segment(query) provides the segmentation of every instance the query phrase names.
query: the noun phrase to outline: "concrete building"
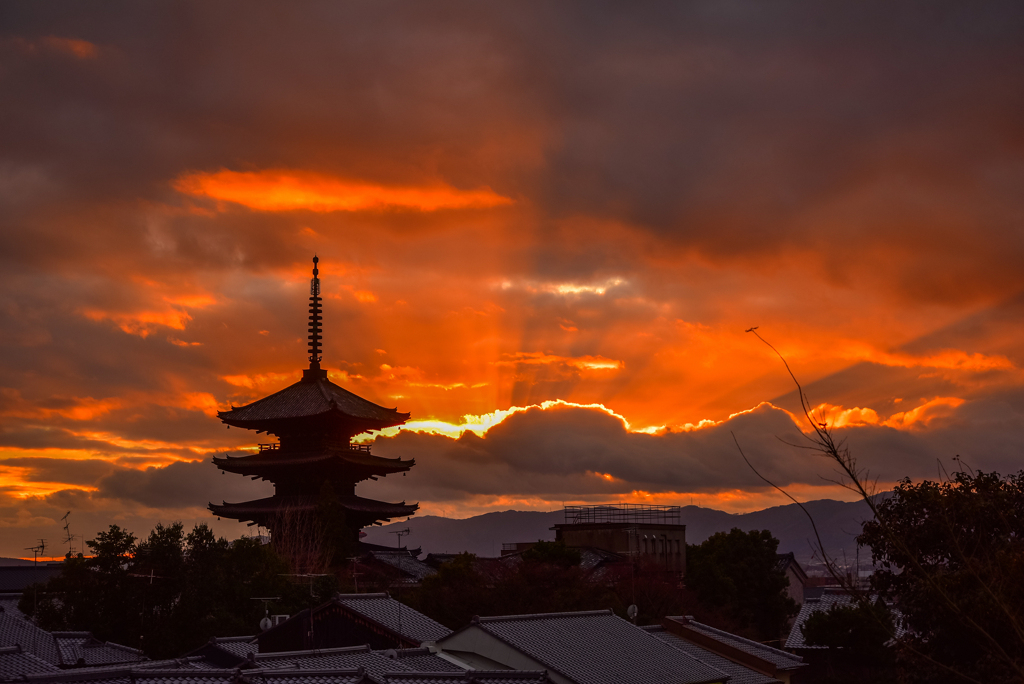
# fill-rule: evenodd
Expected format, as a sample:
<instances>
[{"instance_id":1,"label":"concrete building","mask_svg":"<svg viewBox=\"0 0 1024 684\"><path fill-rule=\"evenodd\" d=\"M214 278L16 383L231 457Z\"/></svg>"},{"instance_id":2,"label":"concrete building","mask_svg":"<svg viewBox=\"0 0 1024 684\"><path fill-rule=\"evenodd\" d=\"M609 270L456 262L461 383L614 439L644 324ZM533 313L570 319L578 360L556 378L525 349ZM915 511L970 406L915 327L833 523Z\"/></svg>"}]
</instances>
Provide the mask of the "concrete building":
<instances>
[{"instance_id":1,"label":"concrete building","mask_svg":"<svg viewBox=\"0 0 1024 684\"><path fill-rule=\"evenodd\" d=\"M661 506L641 504L604 504L587 506L567 506L564 510L564 522L553 527L556 539L571 547L600 549L638 560L645 559L662 566L667 571L684 574L686 565L685 525L680 524L681 510L678 506Z\"/></svg>"}]
</instances>

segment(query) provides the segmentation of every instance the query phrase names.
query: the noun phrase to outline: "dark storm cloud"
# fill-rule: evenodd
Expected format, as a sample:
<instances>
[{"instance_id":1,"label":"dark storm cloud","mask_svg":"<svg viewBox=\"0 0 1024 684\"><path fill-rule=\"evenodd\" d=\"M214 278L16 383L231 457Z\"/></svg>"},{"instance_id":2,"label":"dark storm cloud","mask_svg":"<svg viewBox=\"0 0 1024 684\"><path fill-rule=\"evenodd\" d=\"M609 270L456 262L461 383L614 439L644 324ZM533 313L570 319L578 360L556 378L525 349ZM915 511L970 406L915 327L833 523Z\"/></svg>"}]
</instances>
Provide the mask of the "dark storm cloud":
<instances>
[{"instance_id":1,"label":"dark storm cloud","mask_svg":"<svg viewBox=\"0 0 1024 684\"><path fill-rule=\"evenodd\" d=\"M480 437L468 432L457 440L437 435L402 433L393 438L378 438L373 449L383 456L416 457L417 465L407 478L392 478L362 485L363 496L405 498L410 491L429 501L455 501L479 495L541 497L551 501L629 494L634 491L691 493L763 489L766 485L746 466L733 440L733 434L762 476L783 487L820 486L840 477L831 463L817 453L799 447L808 445L788 414L767 404L711 427L656 435L628 432L620 420L600 410L579 408L533 409L513 415ZM1006 473L1019 471L1024 442L1018 427L1024 416L1024 395L1018 392L964 404L946 418L931 423L928 430L866 425L837 429L836 436L850 446L860 465L885 484L904 477L936 479L938 461L949 471L955 455L963 456L972 467Z\"/></svg>"},{"instance_id":2,"label":"dark storm cloud","mask_svg":"<svg viewBox=\"0 0 1024 684\"><path fill-rule=\"evenodd\" d=\"M543 206L548 219L577 214L621 217L672 243L722 258L810 248L827 276L843 281L880 247L897 262L875 264L904 297L951 298L1021 284L1014 268L1022 246L1013 225L1021 210L1022 144L1017 123L1024 104L1018 84L1024 74L1024 12L1018 4L900 6L870 2L826 11L805 3L739 4L718 2L635 6L590 3L545 5L367 3L306 5L306 11L286 13L261 5L126 5L104 12L71 6L57 17L22 5L7 11L9 66L2 76L9 99L4 137L11 177L23 186L64 189L54 209L7 218L32 227L32 242L5 230L8 259L95 253L114 247L153 256L154 241L166 247L153 267L216 266L233 251L259 263L287 263L298 255L279 230L288 222L276 216L244 216L245 229L184 214L147 228L111 215L110 202L176 201L168 183L188 169L295 167L397 183L438 176L458 185L486 185ZM18 53L11 40L66 34L96 44L96 58ZM565 260L563 251L540 244L530 268L582 274L601 267L591 259ZM91 226L89 240L57 228L72 209Z\"/></svg>"},{"instance_id":3,"label":"dark storm cloud","mask_svg":"<svg viewBox=\"0 0 1024 684\"><path fill-rule=\"evenodd\" d=\"M97 497L132 502L149 508L162 509L205 508L209 502L232 501L244 501L273 495L272 485L262 482L254 483L243 477L222 476L210 461L191 462L178 462L162 467L150 467L143 470L123 468L99 479Z\"/></svg>"}]
</instances>

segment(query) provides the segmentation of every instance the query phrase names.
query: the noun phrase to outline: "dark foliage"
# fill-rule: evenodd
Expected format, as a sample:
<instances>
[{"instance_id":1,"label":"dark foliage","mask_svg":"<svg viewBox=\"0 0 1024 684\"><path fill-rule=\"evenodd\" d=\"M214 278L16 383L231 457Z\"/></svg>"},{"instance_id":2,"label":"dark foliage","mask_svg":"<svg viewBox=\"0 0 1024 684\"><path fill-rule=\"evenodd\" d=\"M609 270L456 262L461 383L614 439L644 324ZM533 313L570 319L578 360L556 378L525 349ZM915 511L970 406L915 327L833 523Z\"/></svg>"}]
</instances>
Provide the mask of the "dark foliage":
<instances>
[{"instance_id":1,"label":"dark foliage","mask_svg":"<svg viewBox=\"0 0 1024 684\"><path fill-rule=\"evenodd\" d=\"M776 555L779 542L767 530L745 532L735 528L727 533L716 533L699 545L688 546L686 585L695 592L699 601L710 608L723 611L741 629L751 628L761 640L771 640L780 638L787 620L797 613L797 604L785 594L789 582L783 571L778 569Z\"/></svg>"},{"instance_id":2,"label":"dark foliage","mask_svg":"<svg viewBox=\"0 0 1024 684\"><path fill-rule=\"evenodd\" d=\"M865 523L858 542L870 547L876 567L872 588L895 605L908 632L901 640L900 657L906 679L920 681L952 680L954 671L971 679L988 682L1019 681L1024 659L1024 472L1005 477L980 471L975 474L959 471L950 481L912 483L908 478L897 485L891 497L879 504L877 519Z\"/></svg>"},{"instance_id":3,"label":"dark foliage","mask_svg":"<svg viewBox=\"0 0 1024 684\"><path fill-rule=\"evenodd\" d=\"M424 580L420 588L402 595L404 601L452 629L467 625L474 615L501 615L580 610L613 609L624 618L629 604L636 603L640 610L638 624L656 622L665 616L692 612L697 603L691 593L683 588L678 578L663 572L654 564L624 563L603 568L601 572L593 573L580 567L580 552L559 542L540 542L518 557L499 559L478 558L470 554L461 554L440 567L437 574Z\"/></svg>"},{"instance_id":4,"label":"dark foliage","mask_svg":"<svg viewBox=\"0 0 1024 684\"><path fill-rule=\"evenodd\" d=\"M181 524L159 525L139 544L133 535L115 525L87 543L94 555L88 558L81 554L67 558L59 575L24 596L38 595L38 604L26 599L19 608L46 630L89 630L100 639L141 648L152 658L177 657L205 643L212 636L255 634L263 612L263 605L251 597L279 596L282 600L275 603L274 610L289 614L324 598L311 595L311 587L289 581L287 564L268 546L248 537L231 542L216 538L205 524L198 525L186 535ZM334 587L321 589L327 595Z\"/></svg>"},{"instance_id":5,"label":"dark foliage","mask_svg":"<svg viewBox=\"0 0 1024 684\"><path fill-rule=\"evenodd\" d=\"M894 626L892 613L881 600L872 603L866 601L851 605L834 605L827 611L822 611L812 614L801 627L807 644L828 647L828 652L821 656L827 681L844 682L893 681L895 660L893 651L888 645L892 637Z\"/></svg>"}]
</instances>

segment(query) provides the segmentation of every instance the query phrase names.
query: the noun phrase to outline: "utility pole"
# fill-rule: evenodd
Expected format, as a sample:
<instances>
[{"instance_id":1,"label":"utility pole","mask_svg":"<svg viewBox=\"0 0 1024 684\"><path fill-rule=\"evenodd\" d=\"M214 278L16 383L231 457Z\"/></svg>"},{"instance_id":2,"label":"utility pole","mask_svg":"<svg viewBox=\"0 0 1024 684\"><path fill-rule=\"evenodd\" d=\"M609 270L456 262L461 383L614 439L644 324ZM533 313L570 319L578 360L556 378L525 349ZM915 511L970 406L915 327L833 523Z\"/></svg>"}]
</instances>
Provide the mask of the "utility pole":
<instances>
[{"instance_id":1,"label":"utility pole","mask_svg":"<svg viewBox=\"0 0 1024 684\"><path fill-rule=\"evenodd\" d=\"M358 576L364 573L357 572L359 556L349 557L348 559L352 565L352 569L351 573L353 578L354 583L354 587L355 593L359 594L358 583Z\"/></svg>"},{"instance_id":2,"label":"utility pole","mask_svg":"<svg viewBox=\"0 0 1024 684\"><path fill-rule=\"evenodd\" d=\"M46 548L46 539L39 539L39 544L33 547L26 547L25 549L33 552L34 557L33 566L37 566L38 556L42 555Z\"/></svg>"},{"instance_id":3,"label":"utility pole","mask_svg":"<svg viewBox=\"0 0 1024 684\"><path fill-rule=\"evenodd\" d=\"M399 641L398 646L401 648L404 635L402 625L402 605L399 599L398 604L398 625ZM405 528L406 529L390 532L396 535L396 542L398 550L401 551L401 541L402 537L411 534L409 527ZM399 584L402 580L402 574L404 571L400 552L397 557L399 562L399 570L400 574L398 580Z\"/></svg>"}]
</instances>

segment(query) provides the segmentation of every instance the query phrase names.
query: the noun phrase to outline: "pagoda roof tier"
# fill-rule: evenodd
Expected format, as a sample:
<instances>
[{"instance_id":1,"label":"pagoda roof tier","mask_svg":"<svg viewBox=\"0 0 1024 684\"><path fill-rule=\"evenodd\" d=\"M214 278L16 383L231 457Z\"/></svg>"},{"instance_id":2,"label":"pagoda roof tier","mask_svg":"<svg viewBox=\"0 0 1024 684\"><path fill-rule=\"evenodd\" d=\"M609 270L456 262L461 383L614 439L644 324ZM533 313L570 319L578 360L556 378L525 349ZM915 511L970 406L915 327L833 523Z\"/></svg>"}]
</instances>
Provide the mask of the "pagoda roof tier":
<instances>
[{"instance_id":1,"label":"pagoda roof tier","mask_svg":"<svg viewBox=\"0 0 1024 684\"><path fill-rule=\"evenodd\" d=\"M360 431L375 430L401 425L408 420L410 414L380 406L362 398L329 381L326 370L311 368L304 372L302 380L280 391L245 406L233 407L228 411L218 412L218 417L226 424L247 429L268 430L283 421L287 422L318 417L333 417L360 427Z\"/></svg>"},{"instance_id":2,"label":"pagoda roof tier","mask_svg":"<svg viewBox=\"0 0 1024 684\"><path fill-rule=\"evenodd\" d=\"M301 466L315 467L322 465L331 465L332 461L338 464L351 466L354 470L366 473L366 477L408 471L415 465L415 459L385 458L375 456L363 450L347 449L332 449L303 452L286 452L280 449L268 449L255 454L238 457L213 457L213 463L221 470L245 475L264 476L275 471L285 471L294 474L294 468Z\"/></svg>"},{"instance_id":3,"label":"pagoda roof tier","mask_svg":"<svg viewBox=\"0 0 1024 684\"><path fill-rule=\"evenodd\" d=\"M217 516L263 524L279 515L314 512L320 503L317 496L274 496L247 502L235 503L209 504L209 509ZM412 516L418 509L418 504L394 503L383 502L352 495L337 496L337 501L347 514L351 514L355 522L363 522L364 525L381 520Z\"/></svg>"}]
</instances>

